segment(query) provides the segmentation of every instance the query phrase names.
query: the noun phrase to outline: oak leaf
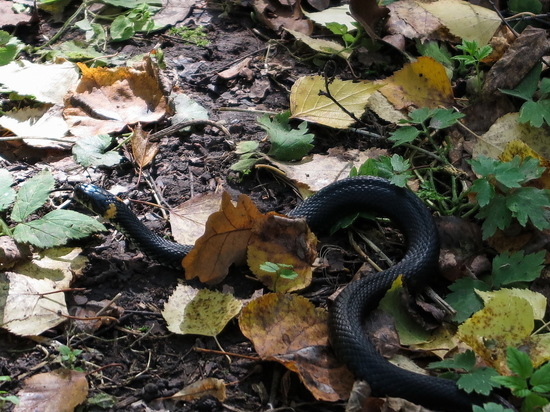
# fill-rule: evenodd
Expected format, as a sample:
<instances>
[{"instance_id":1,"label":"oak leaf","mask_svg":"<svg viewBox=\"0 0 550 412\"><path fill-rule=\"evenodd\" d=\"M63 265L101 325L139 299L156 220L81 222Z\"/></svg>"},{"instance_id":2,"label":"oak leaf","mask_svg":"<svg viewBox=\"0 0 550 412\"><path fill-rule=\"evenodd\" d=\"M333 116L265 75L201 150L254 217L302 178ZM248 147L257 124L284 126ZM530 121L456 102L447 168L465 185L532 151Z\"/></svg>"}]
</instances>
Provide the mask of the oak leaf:
<instances>
[{"instance_id":1,"label":"oak leaf","mask_svg":"<svg viewBox=\"0 0 550 412\"><path fill-rule=\"evenodd\" d=\"M247 196L239 195L236 207L232 204L229 194L224 193L220 210L212 214L207 221L204 234L197 241L195 246L182 262L188 280L197 277L202 283L215 284L221 282L226 276L231 265L245 262L247 248L252 232L252 228L255 222L264 216Z\"/></svg>"},{"instance_id":2,"label":"oak leaf","mask_svg":"<svg viewBox=\"0 0 550 412\"><path fill-rule=\"evenodd\" d=\"M291 370L298 373L299 377L317 400L335 401L347 398L353 383L353 378L351 374L342 364L337 361L328 346L328 314L326 310L317 308L305 298L297 295L272 293L263 296L252 301L242 310L239 322L241 330L246 337L250 339L261 358L267 360L274 360L281 363Z\"/></svg>"}]
</instances>

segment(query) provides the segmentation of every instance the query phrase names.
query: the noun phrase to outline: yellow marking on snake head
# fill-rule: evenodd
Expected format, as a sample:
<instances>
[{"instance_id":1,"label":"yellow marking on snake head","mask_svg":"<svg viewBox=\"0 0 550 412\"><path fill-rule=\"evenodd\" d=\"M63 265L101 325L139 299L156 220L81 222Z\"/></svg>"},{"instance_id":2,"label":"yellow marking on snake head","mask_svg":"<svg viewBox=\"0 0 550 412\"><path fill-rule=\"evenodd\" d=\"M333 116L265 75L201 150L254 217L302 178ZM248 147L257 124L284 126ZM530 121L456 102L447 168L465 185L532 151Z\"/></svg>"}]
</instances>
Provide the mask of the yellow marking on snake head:
<instances>
[{"instance_id":1,"label":"yellow marking on snake head","mask_svg":"<svg viewBox=\"0 0 550 412\"><path fill-rule=\"evenodd\" d=\"M115 204L111 202L103 215L103 218L109 220L115 218L117 213L117 209Z\"/></svg>"}]
</instances>

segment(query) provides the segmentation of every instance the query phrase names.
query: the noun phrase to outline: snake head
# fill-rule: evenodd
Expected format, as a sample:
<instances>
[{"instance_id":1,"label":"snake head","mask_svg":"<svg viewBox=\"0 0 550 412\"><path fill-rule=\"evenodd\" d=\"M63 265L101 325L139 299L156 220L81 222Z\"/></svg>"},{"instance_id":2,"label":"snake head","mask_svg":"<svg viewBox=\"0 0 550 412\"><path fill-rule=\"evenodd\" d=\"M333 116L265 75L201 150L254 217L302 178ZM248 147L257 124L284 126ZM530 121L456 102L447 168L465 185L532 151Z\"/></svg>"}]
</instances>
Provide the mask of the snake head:
<instances>
[{"instance_id":1,"label":"snake head","mask_svg":"<svg viewBox=\"0 0 550 412\"><path fill-rule=\"evenodd\" d=\"M117 197L100 187L90 184L78 184L74 190L74 199L93 212L106 219L113 219L117 213L117 205L121 204L121 200Z\"/></svg>"}]
</instances>

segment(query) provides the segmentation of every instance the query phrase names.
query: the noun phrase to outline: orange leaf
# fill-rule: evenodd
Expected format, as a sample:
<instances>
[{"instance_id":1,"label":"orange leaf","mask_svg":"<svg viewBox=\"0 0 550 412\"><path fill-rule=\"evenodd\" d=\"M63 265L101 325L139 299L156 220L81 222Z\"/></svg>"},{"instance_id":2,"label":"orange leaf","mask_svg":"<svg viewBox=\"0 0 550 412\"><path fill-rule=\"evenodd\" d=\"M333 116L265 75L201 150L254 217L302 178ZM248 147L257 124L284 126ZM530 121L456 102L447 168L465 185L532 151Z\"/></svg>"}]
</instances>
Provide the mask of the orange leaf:
<instances>
[{"instance_id":1,"label":"orange leaf","mask_svg":"<svg viewBox=\"0 0 550 412\"><path fill-rule=\"evenodd\" d=\"M221 402L224 402L226 398L226 388L223 380L215 378L205 378L190 384L170 397L160 398L160 400L170 399L177 401L192 401L207 396L212 396L216 398Z\"/></svg>"},{"instance_id":2,"label":"orange leaf","mask_svg":"<svg viewBox=\"0 0 550 412\"><path fill-rule=\"evenodd\" d=\"M139 122L132 131L131 140L131 144L132 154L136 163L140 171L145 167L150 164L158 152L159 148L159 143L156 143L149 141L149 133L144 131L143 130Z\"/></svg>"},{"instance_id":3,"label":"orange leaf","mask_svg":"<svg viewBox=\"0 0 550 412\"><path fill-rule=\"evenodd\" d=\"M54 371L35 375L25 380L23 389L18 394L20 402L14 409L14 411L31 411L38 410L47 412L51 411L62 412L69 412L74 411L75 407L84 402L88 394L88 384L85 373L67 369L59 369Z\"/></svg>"},{"instance_id":4,"label":"orange leaf","mask_svg":"<svg viewBox=\"0 0 550 412\"><path fill-rule=\"evenodd\" d=\"M399 110L408 108L411 106L418 108L424 107L435 108L442 106L449 107L453 104L454 100L451 84L446 74L444 66L430 57L422 56L415 62L407 64L400 70L394 73L394 75L384 80L386 84L379 91Z\"/></svg>"},{"instance_id":5,"label":"orange leaf","mask_svg":"<svg viewBox=\"0 0 550 412\"><path fill-rule=\"evenodd\" d=\"M262 219L256 222L248 248L247 259L249 268L267 287L274 291L281 292L288 292L303 289L311 283L312 275L312 265L317 255L317 238L309 229L304 219L293 219L269 214L266 219ZM259 266L265 262L290 265L298 275L295 279L289 279L282 277L277 274L264 271Z\"/></svg>"},{"instance_id":6,"label":"orange leaf","mask_svg":"<svg viewBox=\"0 0 550 412\"><path fill-rule=\"evenodd\" d=\"M201 282L212 284L220 283L226 276L231 265L243 263L246 257L246 251L255 221L265 216L261 214L251 200L246 195L239 195L236 207L232 204L229 194L223 193L221 210L212 214L207 221L204 235L199 238L190 253L184 258L182 263L186 273L186 280L198 277Z\"/></svg>"},{"instance_id":7,"label":"orange leaf","mask_svg":"<svg viewBox=\"0 0 550 412\"><path fill-rule=\"evenodd\" d=\"M347 398L353 383L353 378L350 372L340 363L336 360L332 352L328 347L328 328L327 321L328 315L326 310L316 307L304 297L290 294L279 294L272 293L263 296L252 301L242 310L239 322L241 330L253 343L257 353L264 359L278 361L291 370L298 373L301 380L308 388L315 398L328 401L335 401Z\"/></svg>"}]
</instances>

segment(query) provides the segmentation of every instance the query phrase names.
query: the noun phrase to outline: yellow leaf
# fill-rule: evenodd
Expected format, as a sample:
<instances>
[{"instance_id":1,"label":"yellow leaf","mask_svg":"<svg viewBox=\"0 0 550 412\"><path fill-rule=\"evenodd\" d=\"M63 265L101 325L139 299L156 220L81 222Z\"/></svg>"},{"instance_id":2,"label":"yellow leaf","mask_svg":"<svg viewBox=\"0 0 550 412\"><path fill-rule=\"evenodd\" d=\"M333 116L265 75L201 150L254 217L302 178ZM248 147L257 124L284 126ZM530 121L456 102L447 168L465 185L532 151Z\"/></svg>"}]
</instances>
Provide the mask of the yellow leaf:
<instances>
[{"instance_id":1,"label":"yellow leaf","mask_svg":"<svg viewBox=\"0 0 550 412\"><path fill-rule=\"evenodd\" d=\"M533 309L527 300L516 296L511 296L506 292L497 291L489 302L479 311L461 325L458 330L458 336L473 349L475 353L501 373L507 373L506 358L506 350L508 346L516 347L522 344L529 337L534 325Z\"/></svg>"},{"instance_id":2,"label":"yellow leaf","mask_svg":"<svg viewBox=\"0 0 550 412\"><path fill-rule=\"evenodd\" d=\"M298 40L304 43L314 50L325 54L334 55L338 55L347 60L351 56L351 52L339 43L323 39L313 38L307 35L290 29L285 29L290 33Z\"/></svg>"},{"instance_id":3,"label":"yellow leaf","mask_svg":"<svg viewBox=\"0 0 550 412\"><path fill-rule=\"evenodd\" d=\"M411 106L418 108L423 107L436 108L440 106L449 107L454 103L454 99L451 84L446 74L444 66L430 57L422 56L415 62L407 64L393 75L385 80L386 84L379 90L398 110L407 109Z\"/></svg>"},{"instance_id":4,"label":"yellow leaf","mask_svg":"<svg viewBox=\"0 0 550 412\"><path fill-rule=\"evenodd\" d=\"M546 297L540 293L525 289L512 288L512 289L503 288L497 291L486 292L477 290L475 291L482 299L485 305L496 296L513 296L525 299L530 304L533 311L534 319L543 320L546 311L547 301Z\"/></svg>"},{"instance_id":5,"label":"yellow leaf","mask_svg":"<svg viewBox=\"0 0 550 412\"><path fill-rule=\"evenodd\" d=\"M237 315L240 311L242 306L241 302L231 295L205 289L198 290L186 285L180 283L165 305L162 313L167 323L167 328L172 332L180 334L194 334L206 336L215 336L219 334L231 319Z\"/></svg>"},{"instance_id":6,"label":"yellow leaf","mask_svg":"<svg viewBox=\"0 0 550 412\"><path fill-rule=\"evenodd\" d=\"M335 401L347 398L353 382L353 378L351 374L343 365L336 361L332 352L328 348L328 315L326 310L317 308L306 299L300 296L288 294L267 294L250 302L243 310L239 319L239 323L242 333L251 340L257 352L264 360L275 360L283 364L289 369L298 373L301 380L308 388L315 398L328 401Z\"/></svg>"},{"instance_id":7,"label":"yellow leaf","mask_svg":"<svg viewBox=\"0 0 550 412\"><path fill-rule=\"evenodd\" d=\"M473 5L465 1L455 0L439 0L434 2L426 3L418 1L417 3L439 19L449 30L453 35L469 41L476 41L479 46L483 46L487 44L501 24L501 19L496 12L484 7Z\"/></svg>"},{"instance_id":8,"label":"yellow leaf","mask_svg":"<svg viewBox=\"0 0 550 412\"><path fill-rule=\"evenodd\" d=\"M183 264L187 280L198 277L201 282L212 284L221 282L227 275L230 265L242 263L246 260L246 251L255 221L263 217L251 200L246 195L240 195L236 207L232 204L229 194L224 193L222 197L222 204L219 212L212 214L207 221L204 235L196 241L195 246L183 260Z\"/></svg>"},{"instance_id":9,"label":"yellow leaf","mask_svg":"<svg viewBox=\"0 0 550 412\"><path fill-rule=\"evenodd\" d=\"M291 90L290 103L291 117L325 125L334 128L346 128L356 122L347 114L335 103L327 97L318 93L326 92L324 76L303 76L296 81ZM382 86L371 82L357 82L334 79L329 85L330 94L341 105L358 117L362 116L369 97Z\"/></svg>"}]
</instances>

